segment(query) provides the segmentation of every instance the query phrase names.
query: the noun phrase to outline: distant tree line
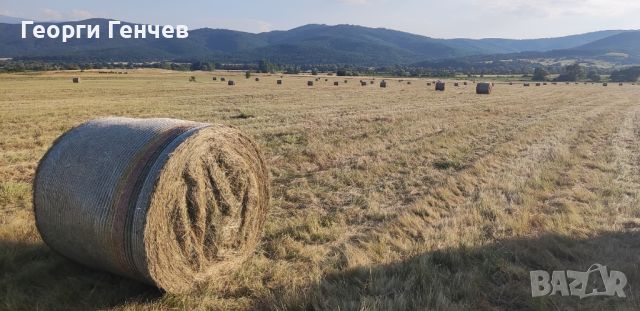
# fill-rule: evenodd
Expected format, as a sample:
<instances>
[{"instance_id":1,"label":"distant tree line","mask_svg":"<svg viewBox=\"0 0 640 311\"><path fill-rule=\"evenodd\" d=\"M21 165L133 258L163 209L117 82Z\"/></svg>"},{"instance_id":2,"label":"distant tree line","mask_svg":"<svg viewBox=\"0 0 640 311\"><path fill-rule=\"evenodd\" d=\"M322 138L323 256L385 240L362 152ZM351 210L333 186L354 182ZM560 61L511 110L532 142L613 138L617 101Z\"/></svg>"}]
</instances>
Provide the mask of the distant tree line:
<instances>
[{"instance_id":1,"label":"distant tree line","mask_svg":"<svg viewBox=\"0 0 640 311\"><path fill-rule=\"evenodd\" d=\"M637 81L640 76L640 66L626 68L618 70L604 69L594 66L587 66L576 63L563 66L558 63L546 66L526 61L515 60L511 61L492 60L479 62L473 58L458 60L447 60L421 63L414 65L400 65L373 67L360 66L347 64L316 64L300 65L278 64L265 59L250 63L228 64L215 62L211 59L146 62L142 63L128 62L85 62L53 61L21 59L0 61L0 72L14 72L60 70L115 69L157 68L180 71L211 71L216 69L227 70L239 70L247 72L297 74L303 72L309 72L313 74L324 73L329 73L341 76L381 75L386 76L409 77L453 77L459 75L475 76L496 75L522 75L536 81L588 81L599 82L602 75L611 75L610 81L628 82ZM551 80L552 75L557 78Z\"/></svg>"}]
</instances>

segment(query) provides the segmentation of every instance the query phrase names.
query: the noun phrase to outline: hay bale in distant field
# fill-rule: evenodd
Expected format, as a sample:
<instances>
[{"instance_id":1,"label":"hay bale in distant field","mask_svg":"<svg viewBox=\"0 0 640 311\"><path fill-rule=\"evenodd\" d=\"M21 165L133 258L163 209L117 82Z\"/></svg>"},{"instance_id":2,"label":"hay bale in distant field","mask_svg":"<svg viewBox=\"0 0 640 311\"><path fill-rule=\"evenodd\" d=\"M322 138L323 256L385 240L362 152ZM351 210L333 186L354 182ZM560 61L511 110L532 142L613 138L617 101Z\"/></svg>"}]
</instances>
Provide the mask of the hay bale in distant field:
<instances>
[{"instance_id":1,"label":"hay bale in distant field","mask_svg":"<svg viewBox=\"0 0 640 311\"><path fill-rule=\"evenodd\" d=\"M427 82L427 86L431 86L432 83L431 82Z\"/></svg>"},{"instance_id":2,"label":"hay bale in distant field","mask_svg":"<svg viewBox=\"0 0 640 311\"><path fill-rule=\"evenodd\" d=\"M619 86L623 86L623 83L619 83Z\"/></svg>"},{"instance_id":3,"label":"hay bale in distant field","mask_svg":"<svg viewBox=\"0 0 640 311\"><path fill-rule=\"evenodd\" d=\"M454 87L458 87L459 85L458 81L457 83L456 81L454 84Z\"/></svg>"},{"instance_id":4,"label":"hay bale in distant field","mask_svg":"<svg viewBox=\"0 0 640 311\"><path fill-rule=\"evenodd\" d=\"M234 86L235 84L235 82L233 80L229 80L228 83L229 86Z\"/></svg>"},{"instance_id":5,"label":"hay bale in distant field","mask_svg":"<svg viewBox=\"0 0 640 311\"><path fill-rule=\"evenodd\" d=\"M221 77L220 80L221 82L225 82L227 80L223 77Z\"/></svg>"},{"instance_id":6,"label":"hay bale in distant field","mask_svg":"<svg viewBox=\"0 0 640 311\"><path fill-rule=\"evenodd\" d=\"M509 85L513 85L513 82L509 82Z\"/></svg>"},{"instance_id":7,"label":"hay bale in distant field","mask_svg":"<svg viewBox=\"0 0 640 311\"><path fill-rule=\"evenodd\" d=\"M260 80L257 76L255 79L256 82L259 82Z\"/></svg>"},{"instance_id":8,"label":"hay bale in distant field","mask_svg":"<svg viewBox=\"0 0 640 311\"><path fill-rule=\"evenodd\" d=\"M608 87L608 83L603 83L602 85L606 87L607 85Z\"/></svg>"},{"instance_id":9,"label":"hay bale in distant field","mask_svg":"<svg viewBox=\"0 0 640 311\"><path fill-rule=\"evenodd\" d=\"M369 81L371 82L369 83L373 85L375 81L371 80L373 81Z\"/></svg>"},{"instance_id":10,"label":"hay bale in distant field","mask_svg":"<svg viewBox=\"0 0 640 311\"><path fill-rule=\"evenodd\" d=\"M80 83L80 78L76 77L74 77L73 79L72 77L72 82L75 83Z\"/></svg>"},{"instance_id":11,"label":"hay bale in distant field","mask_svg":"<svg viewBox=\"0 0 640 311\"><path fill-rule=\"evenodd\" d=\"M190 82L196 82L196 77L194 76L190 76L189 81Z\"/></svg>"},{"instance_id":12,"label":"hay bale in distant field","mask_svg":"<svg viewBox=\"0 0 640 311\"><path fill-rule=\"evenodd\" d=\"M344 83L347 84L348 82L348 80L344 80Z\"/></svg>"},{"instance_id":13,"label":"hay bale in distant field","mask_svg":"<svg viewBox=\"0 0 640 311\"><path fill-rule=\"evenodd\" d=\"M278 81L277 79L277 85L282 85L283 81L279 79Z\"/></svg>"},{"instance_id":14,"label":"hay bale in distant field","mask_svg":"<svg viewBox=\"0 0 640 311\"><path fill-rule=\"evenodd\" d=\"M465 81L464 83L463 81L463 85L465 85L465 86L469 84Z\"/></svg>"},{"instance_id":15,"label":"hay bale in distant field","mask_svg":"<svg viewBox=\"0 0 640 311\"><path fill-rule=\"evenodd\" d=\"M411 85L411 81L407 81L407 85Z\"/></svg>"},{"instance_id":16,"label":"hay bale in distant field","mask_svg":"<svg viewBox=\"0 0 640 311\"><path fill-rule=\"evenodd\" d=\"M339 86L339 82L335 81L334 84L334 86Z\"/></svg>"},{"instance_id":17,"label":"hay bale in distant field","mask_svg":"<svg viewBox=\"0 0 640 311\"><path fill-rule=\"evenodd\" d=\"M325 79L325 82L328 82L328 79Z\"/></svg>"},{"instance_id":18,"label":"hay bale in distant field","mask_svg":"<svg viewBox=\"0 0 640 311\"><path fill-rule=\"evenodd\" d=\"M530 85L530 83L524 83L523 86L525 87L529 87Z\"/></svg>"},{"instance_id":19,"label":"hay bale in distant field","mask_svg":"<svg viewBox=\"0 0 640 311\"><path fill-rule=\"evenodd\" d=\"M548 84L545 82L542 84L546 86Z\"/></svg>"},{"instance_id":20,"label":"hay bale in distant field","mask_svg":"<svg viewBox=\"0 0 640 311\"><path fill-rule=\"evenodd\" d=\"M367 83L364 81L360 81L362 87L363 86L367 86Z\"/></svg>"},{"instance_id":21,"label":"hay bale in distant field","mask_svg":"<svg viewBox=\"0 0 640 311\"><path fill-rule=\"evenodd\" d=\"M493 85L492 87L491 83L485 82L481 82L476 84L476 94L490 94L492 90Z\"/></svg>"},{"instance_id":22,"label":"hay bale in distant field","mask_svg":"<svg viewBox=\"0 0 640 311\"><path fill-rule=\"evenodd\" d=\"M445 91L445 83L440 81L439 81L435 83L435 90L438 91Z\"/></svg>"},{"instance_id":23,"label":"hay bale in distant field","mask_svg":"<svg viewBox=\"0 0 640 311\"><path fill-rule=\"evenodd\" d=\"M386 88L387 86L387 84L385 80L382 80L380 83L380 87L382 88Z\"/></svg>"},{"instance_id":24,"label":"hay bale in distant field","mask_svg":"<svg viewBox=\"0 0 640 311\"><path fill-rule=\"evenodd\" d=\"M539 86L537 87L541 86L541 83L536 83L535 86Z\"/></svg>"},{"instance_id":25,"label":"hay bale in distant field","mask_svg":"<svg viewBox=\"0 0 640 311\"><path fill-rule=\"evenodd\" d=\"M314 84L314 82L312 81L307 81L307 86L313 86Z\"/></svg>"},{"instance_id":26,"label":"hay bale in distant field","mask_svg":"<svg viewBox=\"0 0 640 311\"><path fill-rule=\"evenodd\" d=\"M217 77L212 77L212 81L217 81Z\"/></svg>"},{"instance_id":27,"label":"hay bale in distant field","mask_svg":"<svg viewBox=\"0 0 640 311\"><path fill-rule=\"evenodd\" d=\"M252 254L260 238L269 205L268 171L261 153L253 141L235 128L173 119L104 118L87 122L70 130L57 139L39 163L33 185L33 200L36 225L45 243L58 253L80 263L157 286L171 293L188 292L204 280L234 272L247 257Z\"/></svg>"}]
</instances>

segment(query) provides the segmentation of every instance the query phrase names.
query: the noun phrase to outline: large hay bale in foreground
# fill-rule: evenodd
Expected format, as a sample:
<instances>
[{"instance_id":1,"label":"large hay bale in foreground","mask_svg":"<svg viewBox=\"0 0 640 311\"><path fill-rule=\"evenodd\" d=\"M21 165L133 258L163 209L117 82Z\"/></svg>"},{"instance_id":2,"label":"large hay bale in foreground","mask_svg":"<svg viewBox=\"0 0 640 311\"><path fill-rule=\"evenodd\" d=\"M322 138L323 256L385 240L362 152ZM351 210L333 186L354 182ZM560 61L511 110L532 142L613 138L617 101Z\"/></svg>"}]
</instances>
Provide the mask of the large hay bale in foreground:
<instances>
[{"instance_id":1,"label":"large hay bale in foreground","mask_svg":"<svg viewBox=\"0 0 640 311\"><path fill-rule=\"evenodd\" d=\"M492 84L487 82L481 82L476 84L476 94L490 94L492 90Z\"/></svg>"},{"instance_id":2,"label":"large hay bale in foreground","mask_svg":"<svg viewBox=\"0 0 640 311\"><path fill-rule=\"evenodd\" d=\"M235 128L173 119L150 119L107 118L90 121L72 129L56 140L39 164L34 182L33 197L36 225L44 241L55 251L77 262L151 284L173 293L189 292L203 280L233 272L255 249L261 235L269 202L268 173L262 155L253 141Z\"/></svg>"},{"instance_id":3,"label":"large hay bale in foreground","mask_svg":"<svg viewBox=\"0 0 640 311\"><path fill-rule=\"evenodd\" d=\"M438 91L444 91L445 89L445 83L443 82L436 82L435 85L435 90Z\"/></svg>"},{"instance_id":4,"label":"large hay bale in foreground","mask_svg":"<svg viewBox=\"0 0 640 311\"><path fill-rule=\"evenodd\" d=\"M80 78L76 77L74 77L73 79L72 77L72 82L75 83L79 83L80 82Z\"/></svg>"}]
</instances>

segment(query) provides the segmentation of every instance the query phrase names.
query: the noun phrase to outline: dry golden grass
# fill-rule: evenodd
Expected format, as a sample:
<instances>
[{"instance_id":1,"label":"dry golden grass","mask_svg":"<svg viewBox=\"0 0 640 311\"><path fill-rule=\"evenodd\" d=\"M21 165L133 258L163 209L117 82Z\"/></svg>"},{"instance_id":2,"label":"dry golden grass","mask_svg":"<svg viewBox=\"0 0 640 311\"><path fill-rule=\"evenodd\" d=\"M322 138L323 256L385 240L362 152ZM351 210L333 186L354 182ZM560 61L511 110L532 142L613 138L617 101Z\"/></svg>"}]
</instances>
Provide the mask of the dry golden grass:
<instances>
[{"instance_id":1,"label":"dry golden grass","mask_svg":"<svg viewBox=\"0 0 640 311\"><path fill-rule=\"evenodd\" d=\"M563 85L536 87L496 85L491 96L474 95L474 85L455 87L448 83L446 92L436 92L419 79L408 85L391 79L384 90L376 84L360 87L359 80L334 77L305 86L310 77L284 77L283 85L275 85L279 75L247 79L240 73L196 73L196 82L188 82L191 73L145 70L122 75L68 72L0 76L0 293L0 309L327 309L331 310L444 309L636 309L640 302L640 232L640 174L640 86ZM168 117L235 125L254 137L264 150L272 177L272 201L263 241L256 255L231 279L214 279L190 295L170 295L119 277L82 267L53 253L42 242L35 228L31 206L31 182L37 162L55 138L69 128L88 119L111 115L138 117ZM625 298L530 297L529 270L585 270L595 262L625 273L629 281ZM237 86L211 81L212 75L237 81ZM74 75L82 78L78 85L70 81Z\"/></svg>"}]
</instances>

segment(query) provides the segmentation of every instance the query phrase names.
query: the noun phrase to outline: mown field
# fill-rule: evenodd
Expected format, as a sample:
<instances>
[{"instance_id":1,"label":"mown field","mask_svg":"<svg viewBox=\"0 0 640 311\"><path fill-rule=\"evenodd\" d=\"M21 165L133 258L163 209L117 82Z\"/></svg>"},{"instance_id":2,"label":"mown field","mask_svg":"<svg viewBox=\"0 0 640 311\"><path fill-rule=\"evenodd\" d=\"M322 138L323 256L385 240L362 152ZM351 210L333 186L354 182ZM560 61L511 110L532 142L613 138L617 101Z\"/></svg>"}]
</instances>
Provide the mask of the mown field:
<instances>
[{"instance_id":1,"label":"mown field","mask_svg":"<svg viewBox=\"0 0 640 311\"><path fill-rule=\"evenodd\" d=\"M422 80L412 80L411 86L391 79L386 90L374 85L360 87L358 80L328 77L309 89L305 82L311 78L284 76L284 85L276 86L277 76L260 76L259 83L239 73L196 73L197 82L187 82L192 73L147 70L121 75L70 72L0 75L0 310L97 309L247 309L406 310L410 309L565 310L639 309L640 298L640 86L563 85L531 86L497 84L491 96L476 95L472 84L437 93ZM77 124L93 118L113 115L139 117L168 117L234 125L255 138L265 154L271 175L272 200L263 239L255 255L232 277L212 280L189 295L171 295L123 278L83 267L52 252L41 240L34 224L31 201L31 184L38 161L56 137ZM596 262L627 275L626 297L531 297L529 270L586 270ZM237 81L234 87L210 80L213 75ZM81 76L81 84L70 83L72 76Z\"/></svg>"}]
</instances>

